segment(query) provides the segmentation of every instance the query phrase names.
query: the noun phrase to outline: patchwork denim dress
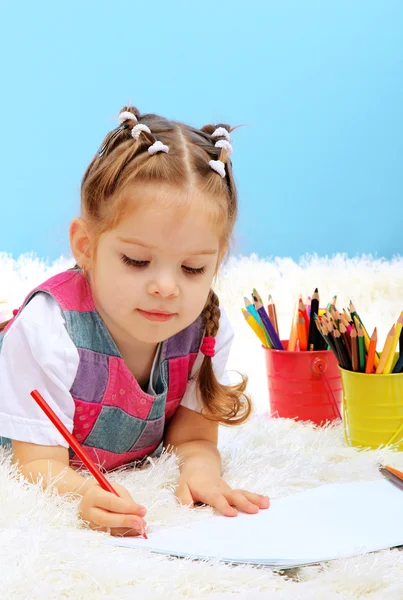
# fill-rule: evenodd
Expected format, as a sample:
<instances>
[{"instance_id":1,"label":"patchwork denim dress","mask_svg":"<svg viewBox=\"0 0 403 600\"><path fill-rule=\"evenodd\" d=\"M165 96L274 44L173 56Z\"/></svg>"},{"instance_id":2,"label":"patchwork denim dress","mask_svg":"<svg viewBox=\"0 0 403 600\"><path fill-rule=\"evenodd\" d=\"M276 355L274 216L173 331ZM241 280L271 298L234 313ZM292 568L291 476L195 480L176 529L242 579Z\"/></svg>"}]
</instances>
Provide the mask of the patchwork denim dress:
<instances>
[{"instance_id":1,"label":"patchwork denim dress","mask_svg":"<svg viewBox=\"0 0 403 600\"><path fill-rule=\"evenodd\" d=\"M38 293L50 294L58 303L64 317L68 334L77 348L79 356L79 364L76 376L70 391L75 404L73 434L96 464L107 471L161 452L164 430L180 404L186 388L190 374L202 341L205 326L201 317L185 329L163 342L160 349L160 357L154 395L144 392L126 365L118 349L94 305L90 285L80 270L69 270L54 276L33 290L27 297L18 312L0 336L0 351L3 336L26 304ZM81 467L81 463L70 448L70 466Z\"/></svg>"}]
</instances>

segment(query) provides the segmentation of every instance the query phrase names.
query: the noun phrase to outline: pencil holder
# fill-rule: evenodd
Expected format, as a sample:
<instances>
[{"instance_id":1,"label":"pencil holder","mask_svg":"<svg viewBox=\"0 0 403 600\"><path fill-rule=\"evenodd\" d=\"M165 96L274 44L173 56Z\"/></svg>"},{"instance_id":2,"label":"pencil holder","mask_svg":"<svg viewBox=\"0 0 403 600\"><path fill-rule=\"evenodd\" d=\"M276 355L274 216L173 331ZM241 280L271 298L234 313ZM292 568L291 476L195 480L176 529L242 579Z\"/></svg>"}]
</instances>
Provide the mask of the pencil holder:
<instances>
[{"instance_id":1,"label":"pencil holder","mask_svg":"<svg viewBox=\"0 0 403 600\"><path fill-rule=\"evenodd\" d=\"M399 450L403 450L403 373L380 375L372 375L340 369L341 373L343 389L343 418L345 438L347 443L351 446L358 447L374 448L396 444Z\"/></svg>"},{"instance_id":2,"label":"pencil holder","mask_svg":"<svg viewBox=\"0 0 403 600\"><path fill-rule=\"evenodd\" d=\"M297 420L310 421L318 425L324 424L341 418L342 388L339 367L334 354L330 351L305 351L297 352L264 348L266 365L271 416L276 417L291 418ZM282 341L283 347L287 348L288 341Z\"/></svg>"}]
</instances>

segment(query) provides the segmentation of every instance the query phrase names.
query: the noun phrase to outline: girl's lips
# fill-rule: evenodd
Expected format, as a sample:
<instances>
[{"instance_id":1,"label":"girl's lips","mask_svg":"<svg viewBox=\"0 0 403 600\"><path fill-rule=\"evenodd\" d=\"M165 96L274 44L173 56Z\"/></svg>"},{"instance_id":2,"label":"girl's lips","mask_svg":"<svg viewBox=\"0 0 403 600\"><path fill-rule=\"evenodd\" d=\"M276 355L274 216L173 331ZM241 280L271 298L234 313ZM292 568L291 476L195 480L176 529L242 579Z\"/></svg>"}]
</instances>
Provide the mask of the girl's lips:
<instances>
[{"instance_id":1,"label":"girl's lips","mask_svg":"<svg viewBox=\"0 0 403 600\"><path fill-rule=\"evenodd\" d=\"M149 320L154 321L160 321L160 322L169 320L175 316L175 313L167 313L149 312L139 309L136 310L140 313L140 315Z\"/></svg>"}]
</instances>

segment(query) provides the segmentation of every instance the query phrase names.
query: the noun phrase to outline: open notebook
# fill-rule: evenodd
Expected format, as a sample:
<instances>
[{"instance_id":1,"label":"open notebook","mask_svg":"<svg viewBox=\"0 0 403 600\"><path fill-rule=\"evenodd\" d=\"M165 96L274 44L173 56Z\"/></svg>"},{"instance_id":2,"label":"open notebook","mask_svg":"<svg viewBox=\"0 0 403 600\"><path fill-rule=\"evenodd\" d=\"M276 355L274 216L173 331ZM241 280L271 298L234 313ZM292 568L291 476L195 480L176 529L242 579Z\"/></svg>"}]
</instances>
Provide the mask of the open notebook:
<instances>
[{"instance_id":1,"label":"open notebook","mask_svg":"<svg viewBox=\"0 0 403 600\"><path fill-rule=\"evenodd\" d=\"M255 515L240 514L234 518L215 516L190 524L163 529L149 533L149 539L139 538L110 538L111 543L180 557L209 558L218 558L226 562L259 564L280 568L287 568L320 562L403 545L403 491L385 479L376 481L325 485L286 497L272 500L270 508Z\"/></svg>"}]
</instances>

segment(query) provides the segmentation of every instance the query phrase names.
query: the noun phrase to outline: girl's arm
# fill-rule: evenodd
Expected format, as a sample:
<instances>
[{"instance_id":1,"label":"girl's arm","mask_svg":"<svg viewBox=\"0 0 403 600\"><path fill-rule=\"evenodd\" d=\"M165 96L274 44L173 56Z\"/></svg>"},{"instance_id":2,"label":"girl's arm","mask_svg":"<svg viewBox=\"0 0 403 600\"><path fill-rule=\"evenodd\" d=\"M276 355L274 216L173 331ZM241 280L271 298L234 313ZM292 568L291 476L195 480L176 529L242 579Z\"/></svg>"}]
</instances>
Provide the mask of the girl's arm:
<instances>
[{"instance_id":1,"label":"girl's arm","mask_svg":"<svg viewBox=\"0 0 403 600\"><path fill-rule=\"evenodd\" d=\"M68 449L60 446L43 446L25 442L13 441L13 461L18 464L20 472L30 481L34 483L40 482L45 489L51 482L60 494L73 494L81 497L79 508L79 513L82 519L88 523L92 529L103 530L110 529L113 535L134 535L143 534L145 529L145 522L143 518L146 513L146 509L134 501L128 491L122 486L115 483L113 485L119 496L106 491L101 488L96 480L91 477L84 477L69 466L69 458Z\"/></svg>"},{"instance_id":2,"label":"girl's arm","mask_svg":"<svg viewBox=\"0 0 403 600\"><path fill-rule=\"evenodd\" d=\"M83 477L76 471L69 466L69 456L68 449L60 446L44 446L26 442L12 441L13 455L13 461L18 464L19 470L26 478L34 483L41 482L42 487L46 488L54 480L54 486L60 494L71 493L76 493L83 496L85 492L96 480Z\"/></svg>"},{"instance_id":3,"label":"girl's arm","mask_svg":"<svg viewBox=\"0 0 403 600\"><path fill-rule=\"evenodd\" d=\"M167 429L164 441L164 446L172 446L175 452L180 459L180 469L200 468L205 469L219 477L221 474L221 458L217 448L218 434L218 423L209 420L200 413L196 411L180 406L173 417Z\"/></svg>"},{"instance_id":4,"label":"girl's arm","mask_svg":"<svg viewBox=\"0 0 403 600\"><path fill-rule=\"evenodd\" d=\"M221 459L217 448L218 432L218 424L208 419L196 411L180 406L168 426L164 441L165 446L172 446L180 461L180 475L176 492L178 498L184 505L192 505L195 501L211 505L225 516L236 516L239 510L250 513L254 513L269 506L269 501L268 497L242 490L233 490L221 478Z\"/></svg>"}]
</instances>

